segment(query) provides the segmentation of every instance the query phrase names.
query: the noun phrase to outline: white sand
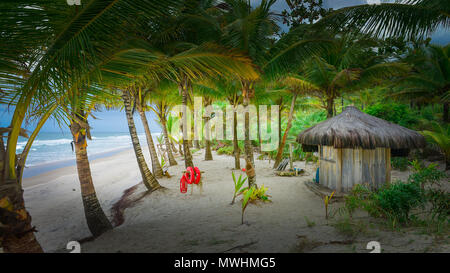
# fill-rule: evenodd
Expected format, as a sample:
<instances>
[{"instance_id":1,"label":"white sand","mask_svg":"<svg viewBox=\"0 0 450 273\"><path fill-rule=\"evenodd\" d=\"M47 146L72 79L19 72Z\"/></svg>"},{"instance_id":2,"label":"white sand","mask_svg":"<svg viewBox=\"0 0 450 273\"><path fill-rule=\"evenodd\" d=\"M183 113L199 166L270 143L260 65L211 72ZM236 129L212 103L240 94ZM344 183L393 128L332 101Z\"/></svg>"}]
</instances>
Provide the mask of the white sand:
<instances>
[{"instance_id":1,"label":"white sand","mask_svg":"<svg viewBox=\"0 0 450 273\"><path fill-rule=\"evenodd\" d=\"M169 172L173 177L169 179L165 178L158 180L167 190L155 192L145 197L134 206L125 210L125 223L93 241L82 244L82 252L225 252L285 252L298 251L299 238L319 243L315 248L301 248L305 251L327 252L332 251L342 252L355 251L368 252L364 246L371 240L380 240L385 251L402 251L421 252L429 246L434 251L448 251L448 245L436 246L434 239L428 236L392 234L392 232L379 232L365 236L351 244L335 244L329 242L346 240L346 238L325 222L323 201L305 187L304 180L311 180L315 169L313 165L305 166L305 162L296 162L295 166L305 168L309 175L297 177L281 177L275 176L268 161L256 160L257 184L268 186L273 202L259 205L249 205L245 215L246 225L241 225L241 203L239 197L233 206L229 205L233 194L233 185L231 174L234 163L233 157L221 156L213 153L214 161L204 161L202 151L194 153L194 162L204 173L203 194L199 195L199 189L195 186L193 195L180 193L179 188L179 179L185 163L180 157L176 158L179 165L170 167ZM26 205L38 230L37 237L46 252L64 251L68 241L81 239L90 236L84 217L78 180L75 167L68 167L24 180ZM98 197L106 214L111 218L111 206L120 199L124 190L137 184L141 179L133 151L129 150L103 159L98 159L91 162L92 174ZM316 223L314 227L307 227L305 217ZM145 192L145 187L141 184L135 194ZM406 173L399 173L398 177L404 177ZM254 243L248 246L236 247L250 243ZM148 157L148 152L144 149L144 154ZM234 171L239 175L240 171Z\"/></svg>"}]
</instances>

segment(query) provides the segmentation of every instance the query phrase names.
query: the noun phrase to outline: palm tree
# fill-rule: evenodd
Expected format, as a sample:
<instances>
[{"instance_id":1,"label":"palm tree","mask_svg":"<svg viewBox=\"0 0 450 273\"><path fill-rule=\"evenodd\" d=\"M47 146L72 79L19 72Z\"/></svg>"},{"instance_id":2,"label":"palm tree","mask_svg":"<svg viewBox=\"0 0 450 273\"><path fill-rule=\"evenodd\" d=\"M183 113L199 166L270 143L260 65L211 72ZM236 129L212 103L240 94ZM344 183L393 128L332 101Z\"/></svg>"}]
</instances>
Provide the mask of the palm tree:
<instances>
[{"instance_id":1,"label":"palm tree","mask_svg":"<svg viewBox=\"0 0 450 273\"><path fill-rule=\"evenodd\" d=\"M220 80L216 79L214 80L206 80L195 83L194 87L195 93L203 97L203 104L204 108L212 106L214 100L218 99L223 97L225 95L221 92L222 90L218 87L222 87ZM205 145L205 161L209 161L213 160L211 148L211 126L210 121L212 118L212 113L209 113L209 115L203 117L204 121Z\"/></svg>"},{"instance_id":2,"label":"palm tree","mask_svg":"<svg viewBox=\"0 0 450 273\"><path fill-rule=\"evenodd\" d=\"M436 144L444 155L445 157L446 170L450 170L450 126L445 124L446 125L440 125L440 124L436 122L432 122L432 130L428 130L422 131L422 134L432 143Z\"/></svg>"},{"instance_id":3,"label":"palm tree","mask_svg":"<svg viewBox=\"0 0 450 273\"><path fill-rule=\"evenodd\" d=\"M439 103L443 105L443 112L442 121L449 123L449 97L447 95L450 89L450 46L443 47L435 45L430 45L426 46L422 46L413 49L411 53L404 60L413 65L413 73L399 80L395 89L400 90L392 92L391 96L403 98L407 98L411 101L415 101L419 103Z\"/></svg>"},{"instance_id":4,"label":"palm tree","mask_svg":"<svg viewBox=\"0 0 450 273\"><path fill-rule=\"evenodd\" d=\"M135 6L131 0L96 0L84 1L81 8L67 5L64 1L49 0L51 1L34 0L32 1L2 1L0 8L8 14L0 18L2 33L0 37L0 86L7 86L14 91L14 112L8 132L8 138L2 160L4 168L0 180L0 199L6 204L11 204L12 210L7 213L1 208L0 220L3 229L1 236L4 250L8 252L41 252L42 250L34 235L34 230L31 225L31 218L25 208L22 190L16 165L16 150L18 138L22 131L21 126L31 105L40 105L43 110L48 98L57 97L75 82L79 81L85 71L103 61L123 41L128 28L139 23L143 19L154 21L157 16L172 12L177 1L171 0L159 3L155 0L146 0ZM132 17L124 17L123 14L138 14ZM113 28L115 32L105 31Z\"/></svg>"},{"instance_id":5,"label":"palm tree","mask_svg":"<svg viewBox=\"0 0 450 273\"><path fill-rule=\"evenodd\" d=\"M130 134L138 165L140 170L144 185L145 185L148 191L154 191L162 187L160 185L152 173L149 169L144 157L139 141L134 121L132 110L130 93L128 89L123 90L121 95L125 110L128 125Z\"/></svg>"},{"instance_id":6,"label":"palm tree","mask_svg":"<svg viewBox=\"0 0 450 273\"><path fill-rule=\"evenodd\" d=\"M276 22L276 15L269 10L275 2L274 0L265 0L261 1L260 5L254 8L251 7L249 2L242 0L229 0L225 2L227 6L227 11L224 17L223 42L227 45L241 50L247 53L254 63L261 66L265 61L264 59L272 44L273 36L277 33L278 29ZM254 167L253 151L249 135L250 124L248 111L246 111L244 119L245 121L245 140L244 140L246 167L249 187L255 185L256 181L256 177ZM255 80L240 79L242 94L242 105L247 108L251 99L254 95L254 88Z\"/></svg>"},{"instance_id":7,"label":"palm tree","mask_svg":"<svg viewBox=\"0 0 450 273\"><path fill-rule=\"evenodd\" d=\"M147 107L146 102L146 98L151 94L151 90L142 91L142 87L137 87L132 89L135 100L135 107L139 113L144 129L146 136L147 143L152 163L152 170L155 177L158 178L163 177L163 174L160 162L159 162L157 154L151 133L145 112L145 110Z\"/></svg>"},{"instance_id":8,"label":"palm tree","mask_svg":"<svg viewBox=\"0 0 450 273\"><path fill-rule=\"evenodd\" d=\"M100 99L102 99L101 94L92 95L78 89L71 89L65 101L60 105L69 122L69 126L73 139L73 145L76 157L76 163L86 221L93 236L96 237L113 228L101 207L97 197L91 173L87 150L87 139L91 139L90 128L88 121L88 117L95 108ZM81 90L88 89L85 87Z\"/></svg>"},{"instance_id":9,"label":"palm tree","mask_svg":"<svg viewBox=\"0 0 450 273\"><path fill-rule=\"evenodd\" d=\"M302 80L294 75L289 75L280 81L282 84L287 86L287 90L290 94L292 98L291 103L289 110L287 125L280 143L275 160L273 168L277 168L281 161L283 152L286 142L288 135L292 125L292 121L294 113L296 100L299 94L310 92L315 90L316 87Z\"/></svg>"},{"instance_id":10,"label":"palm tree","mask_svg":"<svg viewBox=\"0 0 450 273\"><path fill-rule=\"evenodd\" d=\"M354 30L373 35L381 38L392 37L401 37L409 39L418 38L422 38L428 36L441 27L445 29L449 28L450 5L447 1L437 0L404 0L393 3L384 3L377 5L362 5L343 8L335 11L321 20L319 25L324 25L333 26L335 29L343 27L350 30Z\"/></svg>"},{"instance_id":11,"label":"palm tree","mask_svg":"<svg viewBox=\"0 0 450 273\"><path fill-rule=\"evenodd\" d=\"M151 92L149 108L158 116L158 121L162 127L162 131L163 135L170 166L178 165L174 157L172 145L168 131L168 121L171 117L169 115L171 110L175 105L177 98L175 92L173 92L176 86L170 85L170 83L165 82L163 83L159 83L157 87Z\"/></svg>"},{"instance_id":12,"label":"palm tree","mask_svg":"<svg viewBox=\"0 0 450 273\"><path fill-rule=\"evenodd\" d=\"M234 49L231 44L226 47L219 45L220 35L220 25L213 13L218 10L218 6L213 6L211 1L199 1L193 9L193 5L186 5L184 9L179 13L166 20L164 24L155 27L158 29L162 29L161 34L156 38L149 42L155 46L161 48L165 55L165 59L175 71L171 77L166 77L177 83L178 89L182 99L182 105L181 122L183 129L183 151L186 167L193 166L192 157L189 148L188 141L187 114L188 101L192 92L193 82L207 78L216 77L225 75L235 77L240 76L243 80L254 79L257 75L248 57ZM178 31L174 38L163 30L174 29Z\"/></svg>"},{"instance_id":13,"label":"palm tree","mask_svg":"<svg viewBox=\"0 0 450 273\"><path fill-rule=\"evenodd\" d=\"M303 81L310 86L308 93L321 99L328 118L334 116L334 105L335 99L341 97L343 93L362 89L376 84L380 84L386 79L391 79L397 76L404 75L409 69L407 65L400 63L393 63L383 62L378 59L371 50L372 41L359 38L348 35L333 40L333 46L325 53L313 56L303 65L299 79Z\"/></svg>"}]
</instances>

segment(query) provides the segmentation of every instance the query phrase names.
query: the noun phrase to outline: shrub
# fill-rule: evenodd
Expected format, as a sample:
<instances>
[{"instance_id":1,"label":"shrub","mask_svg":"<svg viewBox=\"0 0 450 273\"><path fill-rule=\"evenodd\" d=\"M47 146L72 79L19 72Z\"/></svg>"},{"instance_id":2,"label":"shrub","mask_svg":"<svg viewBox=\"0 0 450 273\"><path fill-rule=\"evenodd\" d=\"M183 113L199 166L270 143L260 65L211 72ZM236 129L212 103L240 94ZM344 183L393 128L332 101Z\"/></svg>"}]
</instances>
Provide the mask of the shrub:
<instances>
[{"instance_id":1,"label":"shrub","mask_svg":"<svg viewBox=\"0 0 450 273\"><path fill-rule=\"evenodd\" d=\"M437 189L432 185L440 185L441 179L446 177L446 174L437 170L435 164L431 164L425 167L416 160L411 163L413 167L413 172L409 177L407 183L398 181L376 191L372 191L366 185L355 185L351 192L345 198L345 205L338 212L346 212L351 216L356 209L361 209L365 211L373 217L380 217L387 218L395 227L395 223L405 223L414 220L417 222L417 217L410 212L415 209L420 209L429 217L427 222L432 222L437 219L440 222L448 220L450 213L450 194L443 190Z\"/></svg>"},{"instance_id":2,"label":"shrub","mask_svg":"<svg viewBox=\"0 0 450 273\"><path fill-rule=\"evenodd\" d=\"M408 106L404 104L392 103L380 103L367 107L365 110L366 113L385 120L398 124L402 126L411 128L418 123L419 118L417 116L414 112L412 112Z\"/></svg>"},{"instance_id":3,"label":"shrub","mask_svg":"<svg viewBox=\"0 0 450 273\"><path fill-rule=\"evenodd\" d=\"M421 189L419 184L415 183L405 183L398 181L388 187L380 190L374 194L374 198L381 210L382 214L388 218L395 221L403 223L408 221L410 211L420 205L423 205L424 198L423 193Z\"/></svg>"},{"instance_id":4,"label":"shrub","mask_svg":"<svg viewBox=\"0 0 450 273\"><path fill-rule=\"evenodd\" d=\"M437 165L433 163L425 167L417 160L415 160L410 163L413 167L414 172L408 177L408 182L412 183L416 183L422 186L423 187L428 184L431 185L439 184L440 180L446 177L445 173L440 171L437 169Z\"/></svg>"},{"instance_id":5,"label":"shrub","mask_svg":"<svg viewBox=\"0 0 450 273\"><path fill-rule=\"evenodd\" d=\"M402 171L406 171L408 168L409 163L408 158L402 157L394 157L392 158L391 159L391 165L393 169L396 169Z\"/></svg>"},{"instance_id":6,"label":"shrub","mask_svg":"<svg viewBox=\"0 0 450 273\"><path fill-rule=\"evenodd\" d=\"M229 155L233 155L233 150L235 149L231 146L224 146L226 147L222 147L217 150L217 154L221 155L224 154Z\"/></svg>"}]
</instances>

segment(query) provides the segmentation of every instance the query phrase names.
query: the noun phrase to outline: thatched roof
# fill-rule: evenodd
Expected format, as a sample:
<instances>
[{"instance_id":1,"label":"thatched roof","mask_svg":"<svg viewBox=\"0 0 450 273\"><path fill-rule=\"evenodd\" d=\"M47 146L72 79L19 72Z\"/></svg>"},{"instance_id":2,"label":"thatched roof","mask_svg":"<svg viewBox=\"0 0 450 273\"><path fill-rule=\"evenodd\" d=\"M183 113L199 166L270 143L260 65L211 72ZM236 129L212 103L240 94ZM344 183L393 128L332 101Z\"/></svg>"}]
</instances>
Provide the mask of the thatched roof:
<instances>
[{"instance_id":1,"label":"thatched roof","mask_svg":"<svg viewBox=\"0 0 450 273\"><path fill-rule=\"evenodd\" d=\"M373 116L363 113L355 107L349 106L340 114L305 130L298 135L297 142L307 145L317 145L332 146L336 148L356 148L373 149L377 147L384 147L394 149L403 149L420 148L425 146L425 138L417 132Z\"/></svg>"}]
</instances>

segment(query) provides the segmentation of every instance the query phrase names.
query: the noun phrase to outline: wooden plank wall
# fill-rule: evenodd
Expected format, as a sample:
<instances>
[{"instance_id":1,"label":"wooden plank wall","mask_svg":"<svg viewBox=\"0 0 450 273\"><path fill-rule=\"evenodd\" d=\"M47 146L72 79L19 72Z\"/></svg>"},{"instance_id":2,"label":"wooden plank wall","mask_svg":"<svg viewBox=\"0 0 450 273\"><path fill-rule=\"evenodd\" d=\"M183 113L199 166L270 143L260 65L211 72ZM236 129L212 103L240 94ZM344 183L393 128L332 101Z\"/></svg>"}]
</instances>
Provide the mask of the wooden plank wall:
<instances>
[{"instance_id":1,"label":"wooden plank wall","mask_svg":"<svg viewBox=\"0 0 450 273\"><path fill-rule=\"evenodd\" d=\"M384 148L377 148L372 150L354 149L335 149L330 146L320 146L319 151L320 161L319 180L321 184L331 189L335 189L339 192L346 192L352 189L355 184L368 184L374 188L378 188L390 181L390 149Z\"/></svg>"}]
</instances>

